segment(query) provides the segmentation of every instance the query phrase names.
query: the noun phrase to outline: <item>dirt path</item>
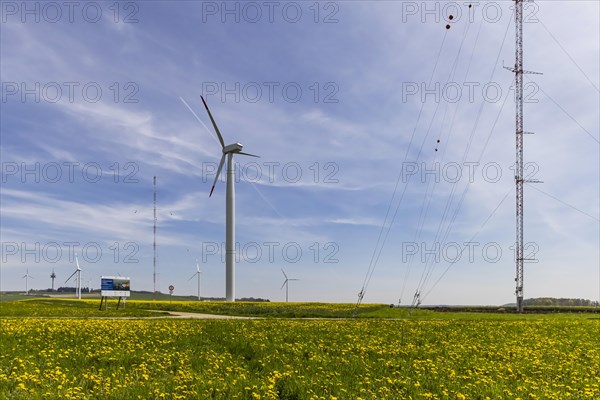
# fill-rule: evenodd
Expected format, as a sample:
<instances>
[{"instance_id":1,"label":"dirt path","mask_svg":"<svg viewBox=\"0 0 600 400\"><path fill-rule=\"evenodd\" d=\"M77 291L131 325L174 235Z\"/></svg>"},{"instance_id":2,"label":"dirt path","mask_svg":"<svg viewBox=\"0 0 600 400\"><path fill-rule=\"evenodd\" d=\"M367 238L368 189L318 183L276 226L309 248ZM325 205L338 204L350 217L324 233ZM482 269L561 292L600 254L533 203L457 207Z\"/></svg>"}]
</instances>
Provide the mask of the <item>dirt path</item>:
<instances>
[{"instance_id":1,"label":"dirt path","mask_svg":"<svg viewBox=\"0 0 600 400\"><path fill-rule=\"evenodd\" d=\"M225 315L207 314L189 312L167 311L170 314L168 315L161 316L157 318L180 318L184 319L188 318L193 319L256 319L260 317L236 316ZM146 311L159 312L166 312L159 310L148 310Z\"/></svg>"}]
</instances>

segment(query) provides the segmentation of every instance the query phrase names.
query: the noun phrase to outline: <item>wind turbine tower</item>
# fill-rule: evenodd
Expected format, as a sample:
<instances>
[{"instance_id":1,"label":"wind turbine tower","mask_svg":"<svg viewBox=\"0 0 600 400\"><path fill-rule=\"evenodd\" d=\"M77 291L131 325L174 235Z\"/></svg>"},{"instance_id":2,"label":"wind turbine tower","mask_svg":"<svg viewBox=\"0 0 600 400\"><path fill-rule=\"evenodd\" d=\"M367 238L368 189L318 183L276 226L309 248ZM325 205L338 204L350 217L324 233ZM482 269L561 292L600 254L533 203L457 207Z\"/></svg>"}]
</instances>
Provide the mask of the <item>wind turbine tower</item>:
<instances>
[{"instance_id":1,"label":"wind turbine tower","mask_svg":"<svg viewBox=\"0 0 600 400\"><path fill-rule=\"evenodd\" d=\"M75 255L76 265L76 269L73 273L65 282L66 284L73 276L77 275L76 280L76 297L81 300L81 271L82 271L79 265L77 255Z\"/></svg>"},{"instance_id":2,"label":"wind turbine tower","mask_svg":"<svg viewBox=\"0 0 600 400\"><path fill-rule=\"evenodd\" d=\"M33 278L28 272L28 269L26 269L26 274L21 278L24 279L25 279L26 287L25 293L27 296L29 291L28 286L28 279L30 278L34 279Z\"/></svg>"},{"instance_id":3,"label":"wind turbine tower","mask_svg":"<svg viewBox=\"0 0 600 400\"><path fill-rule=\"evenodd\" d=\"M289 281L298 281L299 279L292 278L288 278L288 277L283 269L281 269L282 272L285 278L285 280L283 284L280 289L283 289L284 285L286 289L286 304L288 301L288 297Z\"/></svg>"},{"instance_id":4,"label":"wind turbine tower","mask_svg":"<svg viewBox=\"0 0 600 400\"><path fill-rule=\"evenodd\" d=\"M222 148L222 155L216 175L209 196L213 193L215 186L220 174L226 157L227 157L226 188L226 302L235 302L235 186L235 173L233 161L233 155L236 154L254 157L259 157L259 156L243 152L242 153L243 145L238 142L225 146L223 138L203 97L201 96L202 101L209 116Z\"/></svg>"},{"instance_id":5,"label":"wind turbine tower","mask_svg":"<svg viewBox=\"0 0 600 400\"><path fill-rule=\"evenodd\" d=\"M188 281L192 279L197 276L197 293L198 301L200 301L201 300L200 287L201 282L200 279L201 272L199 266L198 260L196 258L196 273L189 278Z\"/></svg>"},{"instance_id":6,"label":"wind turbine tower","mask_svg":"<svg viewBox=\"0 0 600 400\"><path fill-rule=\"evenodd\" d=\"M54 281L56 277L56 275L54 271L54 268L51 275L50 275L52 282L51 290L54 291Z\"/></svg>"}]
</instances>

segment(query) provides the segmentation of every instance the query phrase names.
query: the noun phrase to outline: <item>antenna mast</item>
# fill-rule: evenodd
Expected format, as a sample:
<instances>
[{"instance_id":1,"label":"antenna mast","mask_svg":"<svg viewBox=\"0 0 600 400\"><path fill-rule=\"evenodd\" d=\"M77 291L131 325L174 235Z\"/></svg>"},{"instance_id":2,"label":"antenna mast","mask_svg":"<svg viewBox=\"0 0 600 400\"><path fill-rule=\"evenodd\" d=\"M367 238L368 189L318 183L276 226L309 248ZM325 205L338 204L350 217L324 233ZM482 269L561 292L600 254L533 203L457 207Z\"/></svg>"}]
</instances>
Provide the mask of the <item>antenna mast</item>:
<instances>
[{"instance_id":1,"label":"antenna mast","mask_svg":"<svg viewBox=\"0 0 600 400\"><path fill-rule=\"evenodd\" d=\"M515 69L516 115L516 163L515 167L516 199L516 291L516 304L517 312L523 312L523 261L524 256L523 251L523 147L523 45L523 0L515 0L515 14L516 36L515 59Z\"/></svg>"},{"instance_id":2,"label":"antenna mast","mask_svg":"<svg viewBox=\"0 0 600 400\"><path fill-rule=\"evenodd\" d=\"M524 74L536 74L541 75L541 73L523 70L523 2L528 0L515 0L515 25L516 29L515 46L515 65L513 69L504 67L515 73L515 92L516 114L516 154L515 173L516 195L516 255L515 259L516 263L516 276L515 280L516 284L516 308L517 312L523 312L524 308L523 299L524 274L523 269L524 259L523 224L524 202L523 188L524 182L537 183L542 183L538 180L524 180L523 152L523 134L532 134L523 130L523 103L524 99L523 90L523 78Z\"/></svg>"},{"instance_id":3,"label":"antenna mast","mask_svg":"<svg viewBox=\"0 0 600 400\"><path fill-rule=\"evenodd\" d=\"M54 291L54 281L56 277L54 270L53 268L52 273L50 276L52 281L52 291Z\"/></svg>"},{"instance_id":4,"label":"antenna mast","mask_svg":"<svg viewBox=\"0 0 600 400\"><path fill-rule=\"evenodd\" d=\"M153 210L154 214L153 237L153 293L153 300L156 300L156 226L157 222L156 203L156 175L153 178L153 202L154 206Z\"/></svg>"}]
</instances>

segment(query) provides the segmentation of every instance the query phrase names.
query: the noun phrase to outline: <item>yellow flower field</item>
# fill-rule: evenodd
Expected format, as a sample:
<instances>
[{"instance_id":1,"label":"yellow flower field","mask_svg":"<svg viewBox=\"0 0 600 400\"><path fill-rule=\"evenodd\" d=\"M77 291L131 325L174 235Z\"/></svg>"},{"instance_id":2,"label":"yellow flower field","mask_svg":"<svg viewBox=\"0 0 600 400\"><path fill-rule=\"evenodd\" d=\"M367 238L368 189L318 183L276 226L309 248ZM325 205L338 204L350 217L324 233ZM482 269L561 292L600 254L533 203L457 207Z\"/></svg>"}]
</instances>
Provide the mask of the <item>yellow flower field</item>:
<instances>
[{"instance_id":1,"label":"yellow flower field","mask_svg":"<svg viewBox=\"0 0 600 400\"><path fill-rule=\"evenodd\" d=\"M421 321L350 320L297 320L275 319L261 320L67 319L3 318L0 330L0 399L355 399L600 399L599 350L600 321L596 319L492 321L427 320Z\"/></svg>"}]
</instances>

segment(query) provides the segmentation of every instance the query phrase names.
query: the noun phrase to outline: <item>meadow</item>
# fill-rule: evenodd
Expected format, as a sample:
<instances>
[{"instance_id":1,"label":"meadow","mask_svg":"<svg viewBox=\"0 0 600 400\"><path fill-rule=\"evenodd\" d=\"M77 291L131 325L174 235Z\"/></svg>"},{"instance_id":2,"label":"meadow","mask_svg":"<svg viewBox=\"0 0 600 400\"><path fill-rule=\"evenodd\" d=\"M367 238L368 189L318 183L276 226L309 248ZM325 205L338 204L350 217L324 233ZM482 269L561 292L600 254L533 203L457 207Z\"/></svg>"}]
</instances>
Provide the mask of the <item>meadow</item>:
<instances>
[{"instance_id":1,"label":"meadow","mask_svg":"<svg viewBox=\"0 0 600 400\"><path fill-rule=\"evenodd\" d=\"M379 399L600 399L599 347L600 321L597 314L519 315L444 313L422 310L408 315L406 310L390 309L384 312L383 305L366 305L358 315L368 318L335 318L348 312L349 305L321 305L299 304L297 314L322 314L329 319L297 319L272 317L292 312L293 304L271 304L266 318L250 320L145 319L145 303L127 304L128 319L116 319L113 314L98 314L98 302L63 300L58 301L37 300L2 303L0 311L0 399ZM385 312L399 312L403 319L387 320L373 316ZM33 305L52 318L24 316ZM190 310L191 304L173 302L172 307ZM219 305L195 303L202 310ZM168 309L167 302L159 307L152 303L154 309ZM254 302L247 314L257 313ZM245 307L240 303L232 306L239 310Z\"/></svg>"}]
</instances>

